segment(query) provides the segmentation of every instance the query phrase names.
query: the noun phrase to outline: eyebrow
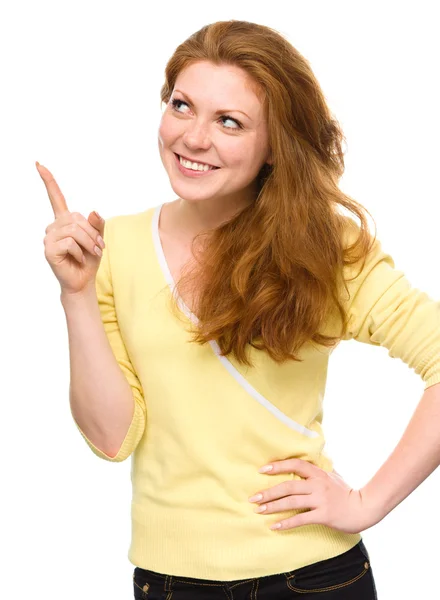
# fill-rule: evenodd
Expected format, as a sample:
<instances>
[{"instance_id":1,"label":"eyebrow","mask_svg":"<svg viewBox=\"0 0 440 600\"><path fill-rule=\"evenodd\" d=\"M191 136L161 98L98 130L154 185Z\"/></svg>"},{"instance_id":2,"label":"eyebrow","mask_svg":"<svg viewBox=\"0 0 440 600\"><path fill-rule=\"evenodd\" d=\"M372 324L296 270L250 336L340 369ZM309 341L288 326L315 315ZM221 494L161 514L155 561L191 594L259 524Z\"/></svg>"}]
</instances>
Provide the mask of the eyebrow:
<instances>
[{"instance_id":1,"label":"eyebrow","mask_svg":"<svg viewBox=\"0 0 440 600\"><path fill-rule=\"evenodd\" d=\"M230 112L239 112L245 115L248 119L252 120L251 117L244 112L237 109L219 109L221 110L217 110L215 114L218 115L228 114ZM180 92L182 95L188 99L190 103L194 105L194 104L190 97L182 91L177 89L173 90L176 92Z\"/></svg>"}]
</instances>

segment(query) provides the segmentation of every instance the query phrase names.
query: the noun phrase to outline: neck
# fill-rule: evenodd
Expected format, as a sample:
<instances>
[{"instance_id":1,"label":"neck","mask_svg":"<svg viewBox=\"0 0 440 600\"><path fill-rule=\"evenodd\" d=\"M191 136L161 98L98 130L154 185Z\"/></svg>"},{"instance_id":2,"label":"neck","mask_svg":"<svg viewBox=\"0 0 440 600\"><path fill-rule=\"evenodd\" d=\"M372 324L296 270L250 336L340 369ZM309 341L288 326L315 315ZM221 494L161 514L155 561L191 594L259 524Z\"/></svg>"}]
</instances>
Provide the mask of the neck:
<instances>
[{"instance_id":1,"label":"neck","mask_svg":"<svg viewBox=\"0 0 440 600\"><path fill-rule=\"evenodd\" d=\"M254 193L244 197L242 196L240 200L225 197L220 199L216 198L192 202L181 198L176 199L175 221L176 225L181 233L186 237L192 238L202 232L219 227L221 224L226 222L238 213L255 201L256 194Z\"/></svg>"}]
</instances>

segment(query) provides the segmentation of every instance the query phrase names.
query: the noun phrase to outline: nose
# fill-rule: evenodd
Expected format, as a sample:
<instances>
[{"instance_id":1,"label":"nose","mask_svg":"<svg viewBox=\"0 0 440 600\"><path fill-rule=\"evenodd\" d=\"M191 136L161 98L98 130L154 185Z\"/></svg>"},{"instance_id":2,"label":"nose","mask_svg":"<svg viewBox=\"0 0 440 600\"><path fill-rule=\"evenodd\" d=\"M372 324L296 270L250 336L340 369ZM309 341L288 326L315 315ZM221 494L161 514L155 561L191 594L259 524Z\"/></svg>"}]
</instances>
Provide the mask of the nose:
<instances>
[{"instance_id":1,"label":"nose","mask_svg":"<svg viewBox=\"0 0 440 600\"><path fill-rule=\"evenodd\" d=\"M185 144L188 148L195 149L199 148L204 150L209 149L211 143L207 128L199 121L195 121L192 123L188 123L183 136L183 140Z\"/></svg>"}]
</instances>

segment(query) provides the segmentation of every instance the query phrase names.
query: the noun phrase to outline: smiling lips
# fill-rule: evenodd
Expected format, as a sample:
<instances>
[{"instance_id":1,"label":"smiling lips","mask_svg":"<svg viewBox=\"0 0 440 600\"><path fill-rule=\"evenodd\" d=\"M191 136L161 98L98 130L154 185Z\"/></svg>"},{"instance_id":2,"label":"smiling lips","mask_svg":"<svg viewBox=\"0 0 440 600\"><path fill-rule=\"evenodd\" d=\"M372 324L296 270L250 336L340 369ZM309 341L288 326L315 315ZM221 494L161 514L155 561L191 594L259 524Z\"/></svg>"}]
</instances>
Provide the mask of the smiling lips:
<instances>
[{"instance_id":1,"label":"smiling lips","mask_svg":"<svg viewBox=\"0 0 440 600\"><path fill-rule=\"evenodd\" d=\"M209 163L205 163L194 159L189 158L183 155L178 155L180 154L175 153L177 156L182 158L185 160L199 164L203 165L207 165L216 169L221 168Z\"/></svg>"}]
</instances>

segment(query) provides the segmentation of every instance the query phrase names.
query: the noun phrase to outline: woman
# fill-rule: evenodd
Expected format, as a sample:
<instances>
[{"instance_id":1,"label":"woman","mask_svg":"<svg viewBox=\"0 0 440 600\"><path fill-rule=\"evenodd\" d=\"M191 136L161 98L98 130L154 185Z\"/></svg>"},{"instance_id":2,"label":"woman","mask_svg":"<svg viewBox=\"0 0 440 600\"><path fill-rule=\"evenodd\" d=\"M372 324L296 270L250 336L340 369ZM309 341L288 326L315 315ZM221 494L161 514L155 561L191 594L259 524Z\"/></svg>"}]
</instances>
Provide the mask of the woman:
<instances>
[{"instance_id":1,"label":"woman","mask_svg":"<svg viewBox=\"0 0 440 600\"><path fill-rule=\"evenodd\" d=\"M425 445L423 457L412 449L412 469L402 468L408 457L404 441L368 484L357 491L344 482L323 450L322 406L329 356L340 340L352 339L385 347L420 374L425 384L423 423L420 416L417 427L433 427L433 403L440 397L440 305L412 286L368 230L365 209L337 187L344 168L341 129L329 110L308 62L277 32L263 25L234 20L206 25L179 46L167 64L161 98L165 106L158 133L160 155L177 198L137 214L114 216L105 222L96 214L70 213L60 189L47 169L38 165L56 216L45 232L46 257L61 285L61 299L68 325L71 368L71 409L76 425L95 455L116 463L132 456L132 540L128 558L135 566L133 576L134 598L177 600L213 598L245 599L322 598L370 600L377 597L369 556L359 533L379 522L435 468L435 444ZM360 218L360 226L342 208Z\"/></svg>"}]
</instances>

